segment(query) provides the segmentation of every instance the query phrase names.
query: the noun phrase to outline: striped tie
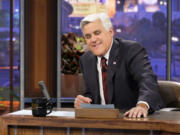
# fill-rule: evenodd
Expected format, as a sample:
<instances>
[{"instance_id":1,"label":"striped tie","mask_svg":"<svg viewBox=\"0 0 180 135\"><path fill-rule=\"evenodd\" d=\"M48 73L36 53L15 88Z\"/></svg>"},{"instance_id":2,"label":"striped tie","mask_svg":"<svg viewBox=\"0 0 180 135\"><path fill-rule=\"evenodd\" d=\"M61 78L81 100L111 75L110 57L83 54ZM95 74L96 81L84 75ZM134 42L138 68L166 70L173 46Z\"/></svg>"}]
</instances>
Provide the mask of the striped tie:
<instances>
[{"instance_id":1,"label":"striped tie","mask_svg":"<svg viewBox=\"0 0 180 135\"><path fill-rule=\"evenodd\" d=\"M101 58L101 62L102 70L101 68L102 72L102 76L103 88L104 93L105 103L108 104L109 102L109 100L107 88L107 64L106 63L107 59L103 57Z\"/></svg>"}]
</instances>

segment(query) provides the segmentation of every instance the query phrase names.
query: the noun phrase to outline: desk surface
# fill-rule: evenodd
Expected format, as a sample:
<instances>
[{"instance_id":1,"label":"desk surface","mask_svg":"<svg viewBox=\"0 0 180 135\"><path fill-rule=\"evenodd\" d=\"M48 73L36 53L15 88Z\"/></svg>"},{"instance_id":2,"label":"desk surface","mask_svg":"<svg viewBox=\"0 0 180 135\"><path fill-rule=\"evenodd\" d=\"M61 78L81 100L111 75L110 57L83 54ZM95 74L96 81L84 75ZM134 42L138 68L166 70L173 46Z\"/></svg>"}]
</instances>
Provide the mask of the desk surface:
<instances>
[{"instance_id":1,"label":"desk surface","mask_svg":"<svg viewBox=\"0 0 180 135\"><path fill-rule=\"evenodd\" d=\"M25 115L16 115L8 114L1 116L2 129L6 132L8 126L37 126L42 127L40 126L47 127L63 127L84 128L89 128L114 129L118 129L139 130L149 130L162 131L174 133L180 133L180 112L176 111L169 111L171 112L164 111L160 111L158 112L153 113L155 114L150 115L146 118L125 118L120 112L120 118L118 119L95 119L79 118L75 118L70 116L66 117L65 116L61 117L52 116L42 117L36 117ZM59 109L57 110L70 111L74 111L74 109L69 109L65 108L67 109Z\"/></svg>"}]
</instances>

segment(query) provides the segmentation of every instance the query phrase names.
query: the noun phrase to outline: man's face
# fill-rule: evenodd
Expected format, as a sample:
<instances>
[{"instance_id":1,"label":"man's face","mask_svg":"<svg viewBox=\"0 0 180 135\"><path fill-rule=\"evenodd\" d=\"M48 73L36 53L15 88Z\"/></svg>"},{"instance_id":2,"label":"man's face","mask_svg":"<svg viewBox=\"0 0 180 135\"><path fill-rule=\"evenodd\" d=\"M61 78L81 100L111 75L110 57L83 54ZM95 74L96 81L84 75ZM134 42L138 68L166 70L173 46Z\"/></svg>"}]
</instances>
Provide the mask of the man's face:
<instances>
[{"instance_id":1,"label":"man's face","mask_svg":"<svg viewBox=\"0 0 180 135\"><path fill-rule=\"evenodd\" d=\"M88 46L88 47L93 54L97 56L102 56L106 54L106 53L109 49L111 45L114 33L112 28L108 31L104 28L100 20L96 20L95 22L92 22L85 25L83 29L83 34L85 38L86 42Z\"/></svg>"}]
</instances>

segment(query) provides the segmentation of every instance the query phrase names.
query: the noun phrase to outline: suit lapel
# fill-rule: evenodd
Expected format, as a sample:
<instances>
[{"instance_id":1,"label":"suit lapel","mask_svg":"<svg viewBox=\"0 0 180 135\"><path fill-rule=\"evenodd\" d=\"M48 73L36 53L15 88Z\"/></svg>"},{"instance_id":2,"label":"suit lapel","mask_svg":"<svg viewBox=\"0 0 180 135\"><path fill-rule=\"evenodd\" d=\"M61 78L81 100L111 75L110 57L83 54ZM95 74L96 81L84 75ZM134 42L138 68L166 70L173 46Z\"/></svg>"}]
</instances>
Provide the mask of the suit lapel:
<instances>
[{"instance_id":1,"label":"suit lapel","mask_svg":"<svg viewBox=\"0 0 180 135\"><path fill-rule=\"evenodd\" d=\"M108 80L107 88L108 86L108 92L110 103L112 103L113 93L113 78L116 72L117 67L116 69L117 62L119 58L119 54L120 48L119 42L117 40L113 40L113 43L110 53L108 65L108 77L107 82Z\"/></svg>"}]
</instances>

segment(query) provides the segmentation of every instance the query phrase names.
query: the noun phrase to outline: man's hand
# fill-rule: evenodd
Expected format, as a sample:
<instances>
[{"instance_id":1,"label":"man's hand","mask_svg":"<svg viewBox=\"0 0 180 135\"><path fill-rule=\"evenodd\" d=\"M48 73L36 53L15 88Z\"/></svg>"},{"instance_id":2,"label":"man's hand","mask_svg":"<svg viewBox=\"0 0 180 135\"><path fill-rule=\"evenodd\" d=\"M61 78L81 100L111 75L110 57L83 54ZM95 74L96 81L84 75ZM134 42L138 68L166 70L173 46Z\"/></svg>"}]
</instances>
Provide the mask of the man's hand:
<instances>
[{"instance_id":1,"label":"man's hand","mask_svg":"<svg viewBox=\"0 0 180 135\"><path fill-rule=\"evenodd\" d=\"M128 111L124 113L124 116L132 118L140 118L141 116L146 117L147 117L148 113L148 109L147 105L146 105L142 103L139 104L135 107L134 107Z\"/></svg>"},{"instance_id":2,"label":"man's hand","mask_svg":"<svg viewBox=\"0 0 180 135\"><path fill-rule=\"evenodd\" d=\"M80 105L81 103L90 104L92 101L90 98L82 96L83 95L79 95L75 98L74 105L75 108L80 108Z\"/></svg>"}]
</instances>

